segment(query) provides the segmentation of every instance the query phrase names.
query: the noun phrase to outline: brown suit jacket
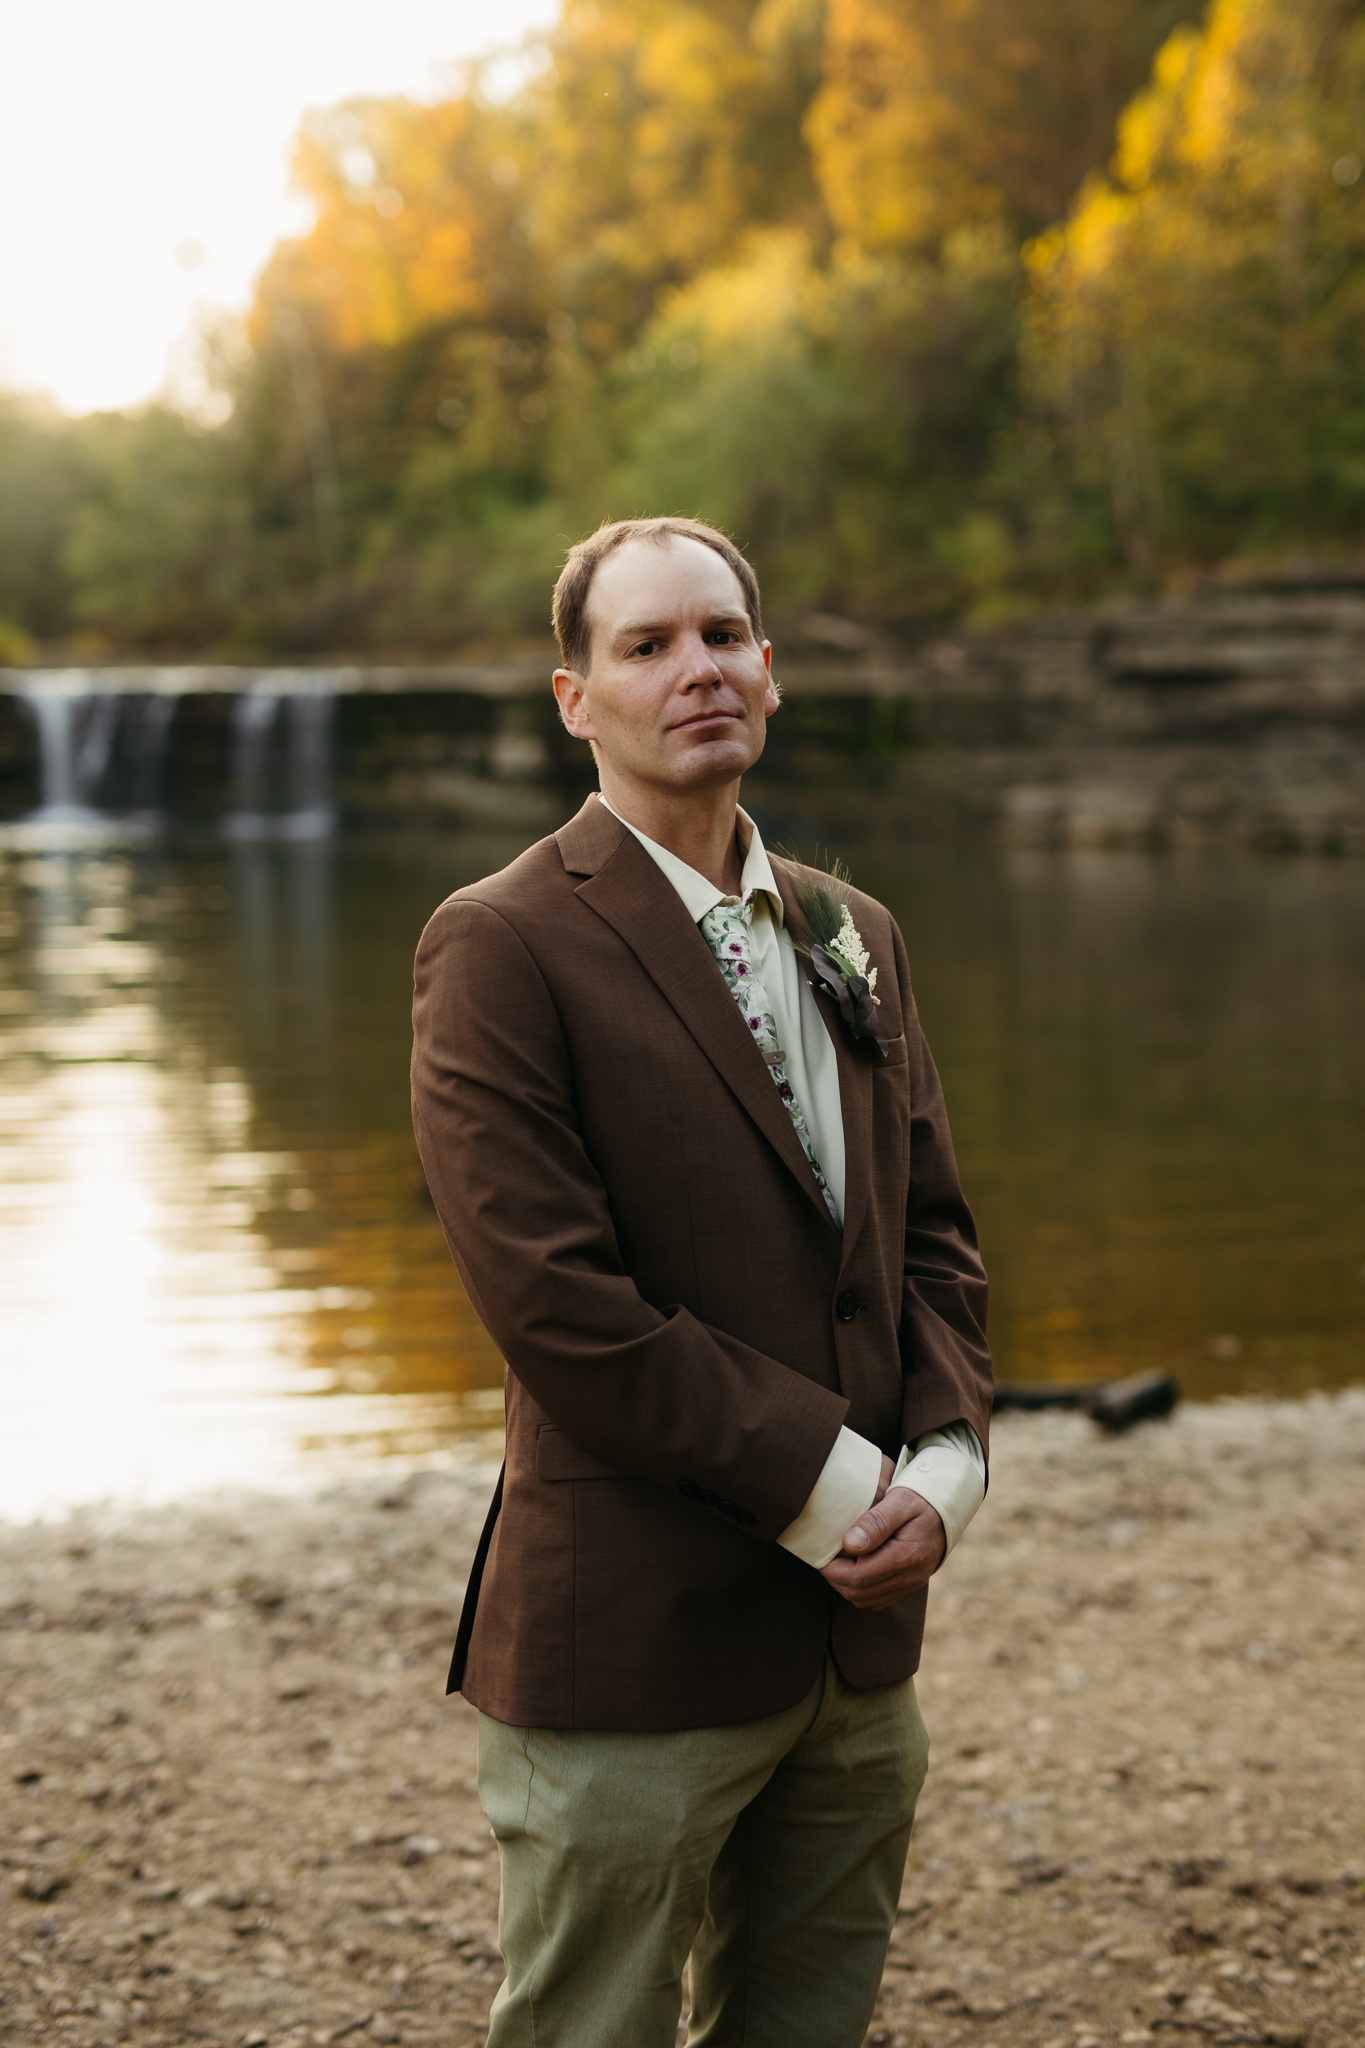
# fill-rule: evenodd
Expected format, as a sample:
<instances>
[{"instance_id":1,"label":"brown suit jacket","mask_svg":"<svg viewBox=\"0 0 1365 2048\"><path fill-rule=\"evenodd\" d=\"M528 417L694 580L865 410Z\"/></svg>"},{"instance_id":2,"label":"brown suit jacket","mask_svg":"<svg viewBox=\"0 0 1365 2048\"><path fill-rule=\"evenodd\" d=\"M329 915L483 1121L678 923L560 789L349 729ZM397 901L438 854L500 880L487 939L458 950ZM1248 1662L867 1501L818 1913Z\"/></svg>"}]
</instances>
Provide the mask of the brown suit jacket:
<instances>
[{"instance_id":1,"label":"brown suit jacket","mask_svg":"<svg viewBox=\"0 0 1365 2048\"><path fill-rule=\"evenodd\" d=\"M901 933L881 905L853 891L850 905L875 965L889 1057L849 1036L828 996L817 998L837 1047L847 1159L844 1234L834 1229L779 1096L703 937L669 882L621 823L593 797L570 823L498 874L452 895L431 918L416 954L413 1121L430 1186L468 1295L507 1361L507 1458L466 1596L450 1684L493 1718L515 1725L655 1730L736 1722L787 1708L813 1685L828 1644L849 1684L872 1688L916 1669L926 1602L923 1590L883 1613L858 1613L774 1540L803 1507L844 1422L892 1455L922 1431L965 1418L986 1442L991 1394L983 1270L958 1180L939 1083L916 1016ZM792 935L805 934L786 863L773 861Z\"/></svg>"}]
</instances>

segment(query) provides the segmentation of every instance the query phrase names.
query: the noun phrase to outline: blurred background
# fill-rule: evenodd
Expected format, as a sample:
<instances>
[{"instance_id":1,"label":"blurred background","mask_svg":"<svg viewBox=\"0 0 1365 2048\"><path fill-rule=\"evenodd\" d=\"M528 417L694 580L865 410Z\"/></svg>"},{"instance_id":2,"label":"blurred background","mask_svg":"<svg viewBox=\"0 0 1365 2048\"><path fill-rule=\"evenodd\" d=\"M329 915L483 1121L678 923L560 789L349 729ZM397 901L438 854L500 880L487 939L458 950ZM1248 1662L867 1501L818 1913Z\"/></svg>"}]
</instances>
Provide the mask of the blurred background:
<instances>
[{"instance_id":1,"label":"blurred background","mask_svg":"<svg viewBox=\"0 0 1365 2048\"><path fill-rule=\"evenodd\" d=\"M288 207L270 125L282 92L360 75L423 74L415 49L519 26L514 12L406 4L366 34L301 0L210 28L151 0L120 16L72 0L6 28L12 204L5 291L39 301L0 320L8 355L34 385L144 399L193 304L203 333L172 365L172 399L69 418L16 391L0 409L0 604L12 660L30 645L286 656L499 645L539 632L562 541L628 504L688 505L747 538L775 608L841 608L899 625L946 611L984 621L1235 559L1245 572L1294 552L1357 553L1365 483L1363 110L1365 29L1349 0L1085 0L789 0L575 2L551 12L515 56L449 65L421 90L298 108ZM94 110L68 105L72 36ZM215 312L212 294L237 287L247 302Z\"/></svg>"},{"instance_id":2,"label":"blurred background","mask_svg":"<svg viewBox=\"0 0 1365 2048\"><path fill-rule=\"evenodd\" d=\"M995 1286L994 1330L1003 1377L1082 1380L1160 1365L1197 1396L1341 1386L1365 1371L1365 22L1347 0L794 0L391 6L380 20L291 0L210 25L161 0L62 0L0 27L0 517L0 1512L485 1446L500 1419L500 1367L451 1270L407 1128L410 952L434 904L559 823L590 788L589 763L554 720L547 597L566 544L606 516L679 509L731 530L757 566L787 699L747 798L771 841L838 852L901 919Z\"/></svg>"}]
</instances>

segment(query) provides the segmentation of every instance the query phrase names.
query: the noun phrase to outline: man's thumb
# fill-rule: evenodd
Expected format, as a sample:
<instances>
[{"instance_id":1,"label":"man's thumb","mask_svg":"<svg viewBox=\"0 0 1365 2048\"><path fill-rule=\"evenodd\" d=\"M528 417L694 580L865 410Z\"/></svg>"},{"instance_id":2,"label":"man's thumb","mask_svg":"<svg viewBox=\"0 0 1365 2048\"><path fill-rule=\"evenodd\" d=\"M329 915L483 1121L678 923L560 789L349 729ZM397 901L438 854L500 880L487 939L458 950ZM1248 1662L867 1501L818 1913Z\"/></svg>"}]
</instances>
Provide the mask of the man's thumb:
<instances>
[{"instance_id":1,"label":"man's thumb","mask_svg":"<svg viewBox=\"0 0 1365 2048\"><path fill-rule=\"evenodd\" d=\"M844 1539L845 1551L860 1553L879 1546L890 1530L891 1520L883 1504L878 1504L865 1512L847 1533Z\"/></svg>"}]
</instances>

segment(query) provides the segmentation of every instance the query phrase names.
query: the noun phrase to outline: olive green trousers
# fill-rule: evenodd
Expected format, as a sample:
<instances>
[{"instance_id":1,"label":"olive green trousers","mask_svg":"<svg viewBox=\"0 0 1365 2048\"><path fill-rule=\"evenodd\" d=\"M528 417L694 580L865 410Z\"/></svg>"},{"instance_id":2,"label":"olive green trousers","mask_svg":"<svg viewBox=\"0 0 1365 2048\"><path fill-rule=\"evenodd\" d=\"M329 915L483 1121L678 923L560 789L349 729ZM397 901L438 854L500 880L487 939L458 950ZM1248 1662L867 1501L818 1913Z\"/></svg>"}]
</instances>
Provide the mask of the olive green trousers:
<instances>
[{"instance_id":1,"label":"olive green trousers","mask_svg":"<svg viewBox=\"0 0 1365 2048\"><path fill-rule=\"evenodd\" d=\"M928 1740L912 1681L862 1692L846 1686L830 1657L807 1698L782 1713L737 1725L658 1733L526 1729L479 1718L479 1790L501 1852L499 1935L508 1974L493 2003L486 2048L675 2048L684 1969L690 1957L689 2048L859 2048L871 2018L898 1904L915 1806L927 1768Z\"/></svg>"}]
</instances>

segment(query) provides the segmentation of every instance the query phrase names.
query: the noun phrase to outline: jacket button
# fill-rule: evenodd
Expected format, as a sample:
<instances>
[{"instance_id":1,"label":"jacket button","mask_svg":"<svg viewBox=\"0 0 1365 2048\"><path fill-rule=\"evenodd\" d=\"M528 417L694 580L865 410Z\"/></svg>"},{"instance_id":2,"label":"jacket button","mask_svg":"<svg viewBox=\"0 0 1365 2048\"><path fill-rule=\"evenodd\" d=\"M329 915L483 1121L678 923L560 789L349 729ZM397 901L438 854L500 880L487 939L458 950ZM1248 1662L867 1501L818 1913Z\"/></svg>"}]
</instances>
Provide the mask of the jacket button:
<instances>
[{"instance_id":1,"label":"jacket button","mask_svg":"<svg viewBox=\"0 0 1365 2048\"><path fill-rule=\"evenodd\" d=\"M859 1311L860 1305L858 1298L851 1292L844 1292L838 1299L836 1305L836 1315L841 1322L849 1323L855 1319Z\"/></svg>"}]
</instances>

